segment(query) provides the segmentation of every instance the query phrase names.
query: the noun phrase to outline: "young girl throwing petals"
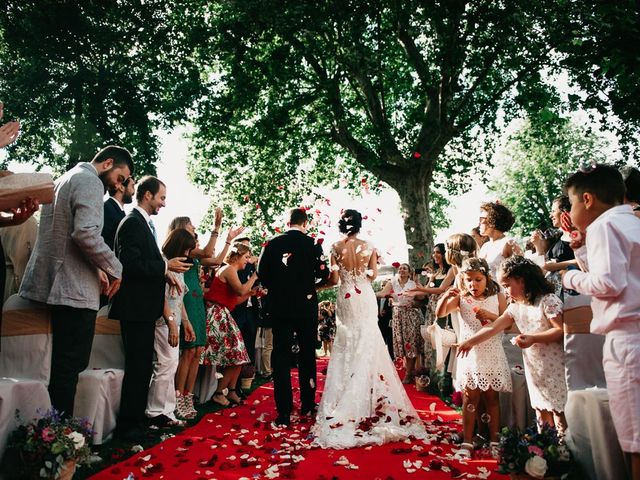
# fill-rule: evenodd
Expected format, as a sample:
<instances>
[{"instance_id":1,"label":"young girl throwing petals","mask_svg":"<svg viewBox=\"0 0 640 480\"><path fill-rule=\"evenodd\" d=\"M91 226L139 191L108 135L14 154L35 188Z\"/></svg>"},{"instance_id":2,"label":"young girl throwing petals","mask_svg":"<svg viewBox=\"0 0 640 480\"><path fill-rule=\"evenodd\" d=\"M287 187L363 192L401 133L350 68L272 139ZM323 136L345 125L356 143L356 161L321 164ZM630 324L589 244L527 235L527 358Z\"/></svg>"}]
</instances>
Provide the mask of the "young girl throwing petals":
<instances>
[{"instance_id":1,"label":"young girl throwing petals","mask_svg":"<svg viewBox=\"0 0 640 480\"><path fill-rule=\"evenodd\" d=\"M472 348L508 328L515 322L522 334L515 338L515 343L523 349L525 372L532 407L536 410L537 417L540 424L545 423L555 427L562 433L566 427L566 423L563 412L567 397L567 392L564 374L564 355L561 340L563 336L562 323L562 302L554 293L554 286L544 278L542 270L531 261L519 256L514 256L504 261L500 266L501 282L506 291L514 301L496 321L486 326L458 346L459 356L465 356L473 352Z\"/></svg>"},{"instance_id":2,"label":"young girl throwing petals","mask_svg":"<svg viewBox=\"0 0 640 480\"><path fill-rule=\"evenodd\" d=\"M472 441L476 419L476 411L481 395L484 395L487 409L485 418L489 428L492 451L497 450L498 432L500 424L498 391L512 391L511 378L508 363L502 345L501 340L498 336L483 343L468 356L457 363L455 384L456 389L463 391L463 428L464 442L456 454L457 458L470 458L473 447ZM506 299L499 291L497 283L491 279L487 262L481 259L470 258L463 261L460 270L460 290L453 288L443 295L437 306L437 316L443 316L456 310L460 312L461 321L459 339L465 341L499 316L506 309Z\"/></svg>"}]
</instances>

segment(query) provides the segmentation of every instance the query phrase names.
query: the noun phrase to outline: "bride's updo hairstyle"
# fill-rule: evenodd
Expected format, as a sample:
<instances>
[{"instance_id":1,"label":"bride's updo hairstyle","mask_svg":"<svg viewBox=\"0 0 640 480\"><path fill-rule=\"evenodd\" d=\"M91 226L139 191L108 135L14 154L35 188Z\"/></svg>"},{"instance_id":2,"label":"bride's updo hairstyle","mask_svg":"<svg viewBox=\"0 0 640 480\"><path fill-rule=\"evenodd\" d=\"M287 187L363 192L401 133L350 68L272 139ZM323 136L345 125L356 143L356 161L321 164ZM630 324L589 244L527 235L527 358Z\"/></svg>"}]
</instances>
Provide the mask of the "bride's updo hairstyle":
<instances>
[{"instance_id":1,"label":"bride's updo hairstyle","mask_svg":"<svg viewBox=\"0 0 640 480\"><path fill-rule=\"evenodd\" d=\"M339 221L339 231L342 233L347 235L356 234L360 231L362 224L362 215L357 211L352 209L348 209L343 212Z\"/></svg>"}]
</instances>

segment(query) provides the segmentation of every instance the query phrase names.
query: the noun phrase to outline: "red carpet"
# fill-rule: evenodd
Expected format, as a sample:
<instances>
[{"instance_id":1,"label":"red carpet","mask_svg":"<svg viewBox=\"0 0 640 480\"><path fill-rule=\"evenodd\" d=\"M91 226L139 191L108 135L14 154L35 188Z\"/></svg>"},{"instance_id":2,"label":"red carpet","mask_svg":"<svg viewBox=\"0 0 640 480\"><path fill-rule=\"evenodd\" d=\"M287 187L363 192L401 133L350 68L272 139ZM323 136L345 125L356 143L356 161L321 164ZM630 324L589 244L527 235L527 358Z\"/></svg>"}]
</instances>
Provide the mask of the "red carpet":
<instances>
[{"instance_id":1,"label":"red carpet","mask_svg":"<svg viewBox=\"0 0 640 480\"><path fill-rule=\"evenodd\" d=\"M310 449L308 436L310 421L292 417L292 426L287 429L273 429L270 422L276 417L271 383L254 390L245 405L207 415L196 425L152 448L142 452L91 477L96 480L111 479L117 480L126 479L132 473L134 478L179 479L244 479L291 478L320 480L375 479L385 480L411 478L449 479L454 478L507 478L495 473L496 463L488 456L476 453L477 458L463 463L453 459L448 439L450 434L461 429L459 414L434 396L416 391L414 385L407 386L408 394L433 437L430 445L420 441L407 441L378 446L345 450ZM319 374L318 399L325 375ZM326 367L326 359L318 362L319 371ZM297 391L293 396L297 402Z\"/></svg>"}]
</instances>

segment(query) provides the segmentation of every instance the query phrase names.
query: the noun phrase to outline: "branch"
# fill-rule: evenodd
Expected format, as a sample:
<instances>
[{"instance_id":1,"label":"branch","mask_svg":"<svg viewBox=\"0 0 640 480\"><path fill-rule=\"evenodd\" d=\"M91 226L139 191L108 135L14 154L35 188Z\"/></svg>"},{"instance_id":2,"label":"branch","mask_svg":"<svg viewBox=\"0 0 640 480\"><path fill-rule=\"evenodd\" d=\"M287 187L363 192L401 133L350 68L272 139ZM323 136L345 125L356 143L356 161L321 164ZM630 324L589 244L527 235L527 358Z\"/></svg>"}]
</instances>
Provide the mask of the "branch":
<instances>
[{"instance_id":1,"label":"branch","mask_svg":"<svg viewBox=\"0 0 640 480\"><path fill-rule=\"evenodd\" d=\"M467 91L456 107L454 109L450 117L453 122L470 100L472 98L473 94L479 86L486 78L493 64L498 57L497 52L494 52L493 55L489 55L485 60L485 64L471 87Z\"/></svg>"},{"instance_id":2,"label":"branch","mask_svg":"<svg viewBox=\"0 0 640 480\"><path fill-rule=\"evenodd\" d=\"M395 1L397 12L398 10L397 31L397 38L401 43L412 65L418 76L423 87L426 91L429 85L429 79L428 68L414 40L408 32L408 16L403 13L399 1Z\"/></svg>"},{"instance_id":3,"label":"branch","mask_svg":"<svg viewBox=\"0 0 640 480\"><path fill-rule=\"evenodd\" d=\"M522 69L512 80L508 82L493 95L480 107L475 115L470 116L467 120L455 128L459 131L461 131L465 129L472 123L478 120L487 109L501 98L504 93L528 75L536 71L540 66L541 60L544 59L551 50L551 48L548 48L534 61L527 67Z\"/></svg>"}]
</instances>

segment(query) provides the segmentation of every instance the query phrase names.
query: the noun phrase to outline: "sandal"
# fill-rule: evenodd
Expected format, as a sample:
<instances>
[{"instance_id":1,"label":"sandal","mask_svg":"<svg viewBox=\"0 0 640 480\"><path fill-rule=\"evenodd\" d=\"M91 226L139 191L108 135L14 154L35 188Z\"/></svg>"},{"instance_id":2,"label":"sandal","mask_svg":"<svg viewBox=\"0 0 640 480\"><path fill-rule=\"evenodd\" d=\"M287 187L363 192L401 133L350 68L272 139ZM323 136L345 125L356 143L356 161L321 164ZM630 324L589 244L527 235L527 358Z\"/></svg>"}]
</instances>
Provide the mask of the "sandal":
<instances>
[{"instance_id":1,"label":"sandal","mask_svg":"<svg viewBox=\"0 0 640 480\"><path fill-rule=\"evenodd\" d=\"M243 403L243 399L236 394L236 389L234 388L228 388L228 392L226 398L232 405L239 405Z\"/></svg>"},{"instance_id":2,"label":"sandal","mask_svg":"<svg viewBox=\"0 0 640 480\"><path fill-rule=\"evenodd\" d=\"M466 460L471 459L472 455L473 447L474 449L473 444L469 443L462 443L461 445L460 443L460 448L456 451L454 455L454 459L461 460Z\"/></svg>"},{"instance_id":3,"label":"sandal","mask_svg":"<svg viewBox=\"0 0 640 480\"><path fill-rule=\"evenodd\" d=\"M216 391L213 395L211 399L211 401L221 406L226 407L230 405L230 402L226 397L222 391Z\"/></svg>"}]
</instances>

